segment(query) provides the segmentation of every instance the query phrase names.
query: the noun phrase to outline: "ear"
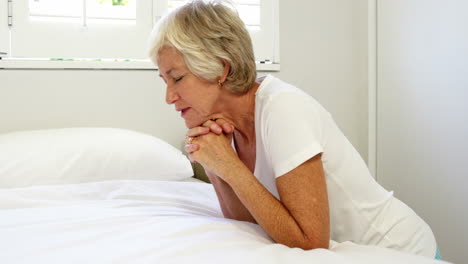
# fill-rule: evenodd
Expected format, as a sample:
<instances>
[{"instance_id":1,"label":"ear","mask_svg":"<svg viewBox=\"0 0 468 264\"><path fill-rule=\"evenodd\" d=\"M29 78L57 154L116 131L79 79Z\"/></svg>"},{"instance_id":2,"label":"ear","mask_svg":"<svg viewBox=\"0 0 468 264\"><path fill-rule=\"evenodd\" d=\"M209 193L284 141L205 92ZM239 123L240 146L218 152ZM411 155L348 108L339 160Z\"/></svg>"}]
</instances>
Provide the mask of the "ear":
<instances>
[{"instance_id":1,"label":"ear","mask_svg":"<svg viewBox=\"0 0 468 264\"><path fill-rule=\"evenodd\" d=\"M220 77L219 81L220 83L224 83L226 80L231 68L231 64L226 60L222 59L222 61L224 68L223 73Z\"/></svg>"}]
</instances>

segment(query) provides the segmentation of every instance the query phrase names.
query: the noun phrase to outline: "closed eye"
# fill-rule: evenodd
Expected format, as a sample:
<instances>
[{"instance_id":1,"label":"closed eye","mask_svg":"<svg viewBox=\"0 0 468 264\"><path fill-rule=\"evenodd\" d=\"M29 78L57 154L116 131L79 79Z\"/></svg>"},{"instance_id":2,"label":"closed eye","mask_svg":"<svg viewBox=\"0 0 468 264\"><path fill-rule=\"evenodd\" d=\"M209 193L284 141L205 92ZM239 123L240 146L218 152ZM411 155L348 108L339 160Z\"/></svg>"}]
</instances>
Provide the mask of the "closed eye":
<instances>
[{"instance_id":1,"label":"closed eye","mask_svg":"<svg viewBox=\"0 0 468 264\"><path fill-rule=\"evenodd\" d=\"M176 81L174 82L178 82L182 80L185 76L184 74L183 76L181 76L177 78L173 79Z\"/></svg>"}]
</instances>

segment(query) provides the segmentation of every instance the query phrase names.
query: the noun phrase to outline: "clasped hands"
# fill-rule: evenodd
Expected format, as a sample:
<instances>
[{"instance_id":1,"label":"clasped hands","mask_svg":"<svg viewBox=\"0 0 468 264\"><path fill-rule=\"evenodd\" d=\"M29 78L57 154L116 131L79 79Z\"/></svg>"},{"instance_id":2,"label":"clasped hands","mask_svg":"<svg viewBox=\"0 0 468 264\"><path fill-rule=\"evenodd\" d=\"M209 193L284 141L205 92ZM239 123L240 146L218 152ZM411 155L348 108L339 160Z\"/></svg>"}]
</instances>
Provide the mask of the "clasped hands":
<instances>
[{"instance_id":1,"label":"clasped hands","mask_svg":"<svg viewBox=\"0 0 468 264\"><path fill-rule=\"evenodd\" d=\"M231 146L234 130L234 126L223 119L209 119L200 126L192 128L188 130L185 142L185 151L188 153L190 161L199 163L203 166L205 170L209 171L221 177L221 179L224 171L229 169L229 166L239 160L237 155Z\"/></svg>"}]
</instances>

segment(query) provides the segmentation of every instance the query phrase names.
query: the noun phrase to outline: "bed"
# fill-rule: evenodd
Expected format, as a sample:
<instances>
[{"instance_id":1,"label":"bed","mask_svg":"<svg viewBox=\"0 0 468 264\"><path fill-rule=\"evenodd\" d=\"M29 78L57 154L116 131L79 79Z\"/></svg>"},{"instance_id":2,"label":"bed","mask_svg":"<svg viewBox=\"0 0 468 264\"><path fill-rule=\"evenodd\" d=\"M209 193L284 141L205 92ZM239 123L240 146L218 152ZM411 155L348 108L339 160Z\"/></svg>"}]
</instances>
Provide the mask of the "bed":
<instances>
[{"instance_id":1,"label":"bed","mask_svg":"<svg viewBox=\"0 0 468 264\"><path fill-rule=\"evenodd\" d=\"M331 241L331 249L303 250L274 243L258 225L223 218L215 193L211 185L194 177L192 166L184 154L160 138L129 130L109 128L68 128L60 129L14 132L0 135L0 263L25 263L240 263L398 263L426 264L442 262L428 258L406 254L388 249L359 245L350 242L338 243Z\"/></svg>"}]
</instances>

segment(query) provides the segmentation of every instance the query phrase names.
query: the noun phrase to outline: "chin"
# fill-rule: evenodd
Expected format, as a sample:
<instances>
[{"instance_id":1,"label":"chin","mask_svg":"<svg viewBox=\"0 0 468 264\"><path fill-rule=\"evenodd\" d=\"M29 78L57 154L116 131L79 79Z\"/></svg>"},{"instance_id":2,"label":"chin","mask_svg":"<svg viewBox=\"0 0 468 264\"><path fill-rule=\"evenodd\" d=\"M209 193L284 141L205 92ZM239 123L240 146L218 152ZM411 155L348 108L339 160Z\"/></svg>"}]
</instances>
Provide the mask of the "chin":
<instances>
[{"instance_id":1,"label":"chin","mask_svg":"<svg viewBox=\"0 0 468 264\"><path fill-rule=\"evenodd\" d=\"M209 119L208 117L196 115L190 115L183 117L185 122L186 127L189 129L200 126L207 120Z\"/></svg>"},{"instance_id":2,"label":"chin","mask_svg":"<svg viewBox=\"0 0 468 264\"><path fill-rule=\"evenodd\" d=\"M185 123L186 127L189 129L199 126L201 126L201 124L202 123L191 120L187 120L186 118Z\"/></svg>"}]
</instances>

